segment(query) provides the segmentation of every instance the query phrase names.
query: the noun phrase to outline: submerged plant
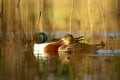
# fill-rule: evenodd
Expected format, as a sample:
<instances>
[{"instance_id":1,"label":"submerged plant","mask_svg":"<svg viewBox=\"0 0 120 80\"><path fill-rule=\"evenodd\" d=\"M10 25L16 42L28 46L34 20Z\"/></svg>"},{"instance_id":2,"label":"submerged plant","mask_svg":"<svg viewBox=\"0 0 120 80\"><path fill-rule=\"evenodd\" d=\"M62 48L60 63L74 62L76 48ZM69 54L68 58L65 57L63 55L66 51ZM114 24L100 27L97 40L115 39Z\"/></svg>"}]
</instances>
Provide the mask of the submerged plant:
<instances>
[{"instance_id":1,"label":"submerged plant","mask_svg":"<svg viewBox=\"0 0 120 80\"><path fill-rule=\"evenodd\" d=\"M113 62L112 65L113 63L111 74L111 80L118 80L120 77L119 78L120 72L120 56L116 55L115 54L113 58Z\"/></svg>"},{"instance_id":2,"label":"submerged plant","mask_svg":"<svg viewBox=\"0 0 120 80\"><path fill-rule=\"evenodd\" d=\"M61 65L58 70L58 71L59 76L63 77L61 76L67 76L69 73L69 64L61 64Z\"/></svg>"}]
</instances>

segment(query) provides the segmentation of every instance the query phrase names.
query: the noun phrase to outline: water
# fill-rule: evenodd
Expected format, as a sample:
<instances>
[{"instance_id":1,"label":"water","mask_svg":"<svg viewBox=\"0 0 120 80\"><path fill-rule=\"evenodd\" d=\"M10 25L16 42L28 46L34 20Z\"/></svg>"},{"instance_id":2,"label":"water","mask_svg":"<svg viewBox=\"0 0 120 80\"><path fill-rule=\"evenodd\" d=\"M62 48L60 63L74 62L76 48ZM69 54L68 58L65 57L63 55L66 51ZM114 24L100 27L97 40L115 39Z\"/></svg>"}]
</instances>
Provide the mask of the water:
<instances>
[{"instance_id":1,"label":"water","mask_svg":"<svg viewBox=\"0 0 120 80\"><path fill-rule=\"evenodd\" d=\"M103 50L102 49L97 51L98 53L109 54L107 55L112 54L120 54L120 50L113 50L115 49L111 50L109 49Z\"/></svg>"}]
</instances>

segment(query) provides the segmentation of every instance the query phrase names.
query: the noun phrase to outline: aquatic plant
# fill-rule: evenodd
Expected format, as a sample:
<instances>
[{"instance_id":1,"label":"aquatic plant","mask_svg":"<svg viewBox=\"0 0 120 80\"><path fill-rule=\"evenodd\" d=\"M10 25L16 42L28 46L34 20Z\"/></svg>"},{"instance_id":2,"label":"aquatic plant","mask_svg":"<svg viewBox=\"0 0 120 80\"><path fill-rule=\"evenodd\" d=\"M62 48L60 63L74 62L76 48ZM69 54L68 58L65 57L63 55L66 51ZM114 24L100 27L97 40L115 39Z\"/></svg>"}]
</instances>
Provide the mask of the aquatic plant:
<instances>
[{"instance_id":1,"label":"aquatic plant","mask_svg":"<svg viewBox=\"0 0 120 80\"><path fill-rule=\"evenodd\" d=\"M87 27L83 36L82 41L79 42L83 43L87 43L87 37L88 31L88 27Z\"/></svg>"}]
</instances>

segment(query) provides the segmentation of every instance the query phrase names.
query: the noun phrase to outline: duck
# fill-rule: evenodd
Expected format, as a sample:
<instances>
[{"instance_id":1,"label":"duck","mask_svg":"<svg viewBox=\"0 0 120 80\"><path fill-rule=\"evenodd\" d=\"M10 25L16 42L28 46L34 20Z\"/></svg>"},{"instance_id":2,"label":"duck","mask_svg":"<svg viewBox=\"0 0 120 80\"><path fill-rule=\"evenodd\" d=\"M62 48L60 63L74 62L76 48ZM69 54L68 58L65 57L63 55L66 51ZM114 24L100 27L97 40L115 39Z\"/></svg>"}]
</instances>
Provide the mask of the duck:
<instances>
[{"instance_id":1,"label":"duck","mask_svg":"<svg viewBox=\"0 0 120 80\"><path fill-rule=\"evenodd\" d=\"M100 42L102 43L97 44L93 44L81 43L80 44L79 39L75 38L70 34L66 34L62 39L63 40L63 44L59 47L58 51L68 51L69 53L69 50L78 49L82 49L86 48L87 49L91 49L92 48L96 51L104 47L105 45L103 41ZM80 38L84 37L82 36L83 37L78 37ZM82 40L82 39L81 38L81 40Z\"/></svg>"},{"instance_id":2,"label":"duck","mask_svg":"<svg viewBox=\"0 0 120 80\"><path fill-rule=\"evenodd\" d=\"M46 55L58 55L58 48L63 44L63 40L57 40L59 41L52 42L48 42L48 43L44 48L44 52L48 54Z\"/></svg>"},{"instance_id":3,"label":"duck","mask_svg":"<svg viewBox=\"0 0 120 80\"><path fill-rule=\"evenodd\" d=\"M44 33L38 33L34 35L34 40L33 38L34 42L34 52L33 50L34 55L36 58L37 59L41 58L39 57L45 57L43 58L47 57L54 56L52 55L57 56L58 54L58 48L63 44L63 40L59 39L52 39L48 41L47 39L47 35Z\"/></svg>"},{"instance_id":4,"label":"duck","mask_svg":"<svg viewBox=\"0 0 120 80\"><path fill-rule=\"evenodd\" d=\"M102 43L96 44L90 44L86 43L82 43L81 44L80 39L81 41L83 36L76 38L73 37L72 34L68 34L64 35L63 39L62 37L63 43L58 49L58 53L60 58L60 60L65 60L65 62L68 62L70 57L74 55L73 54L77 56L81 55L92 54L96 54L97 50L104 48L105 45L103 41L100 42ZM80 58L79 56L78 58Z\"/></svg>"}]
</instances>

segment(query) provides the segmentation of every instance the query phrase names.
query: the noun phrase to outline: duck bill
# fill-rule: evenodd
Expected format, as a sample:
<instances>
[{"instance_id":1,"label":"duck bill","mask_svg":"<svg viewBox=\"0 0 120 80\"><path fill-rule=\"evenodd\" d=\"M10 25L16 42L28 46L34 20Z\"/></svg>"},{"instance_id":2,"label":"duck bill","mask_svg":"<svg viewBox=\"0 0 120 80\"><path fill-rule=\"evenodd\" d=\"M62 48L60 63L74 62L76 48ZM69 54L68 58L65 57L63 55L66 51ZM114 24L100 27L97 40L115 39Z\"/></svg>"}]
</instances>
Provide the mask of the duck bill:
<instances>
[{"instance_id":1,"label":"duck bill","mask_svg":"<svg viewBox=\"0 0 120 80\"><path fill-rule=\"evenodd\" d=\"M57 41L58 44L63 44L64 42L64 40L60 39L62 40Z\"/></svg>"}]
</instances>

